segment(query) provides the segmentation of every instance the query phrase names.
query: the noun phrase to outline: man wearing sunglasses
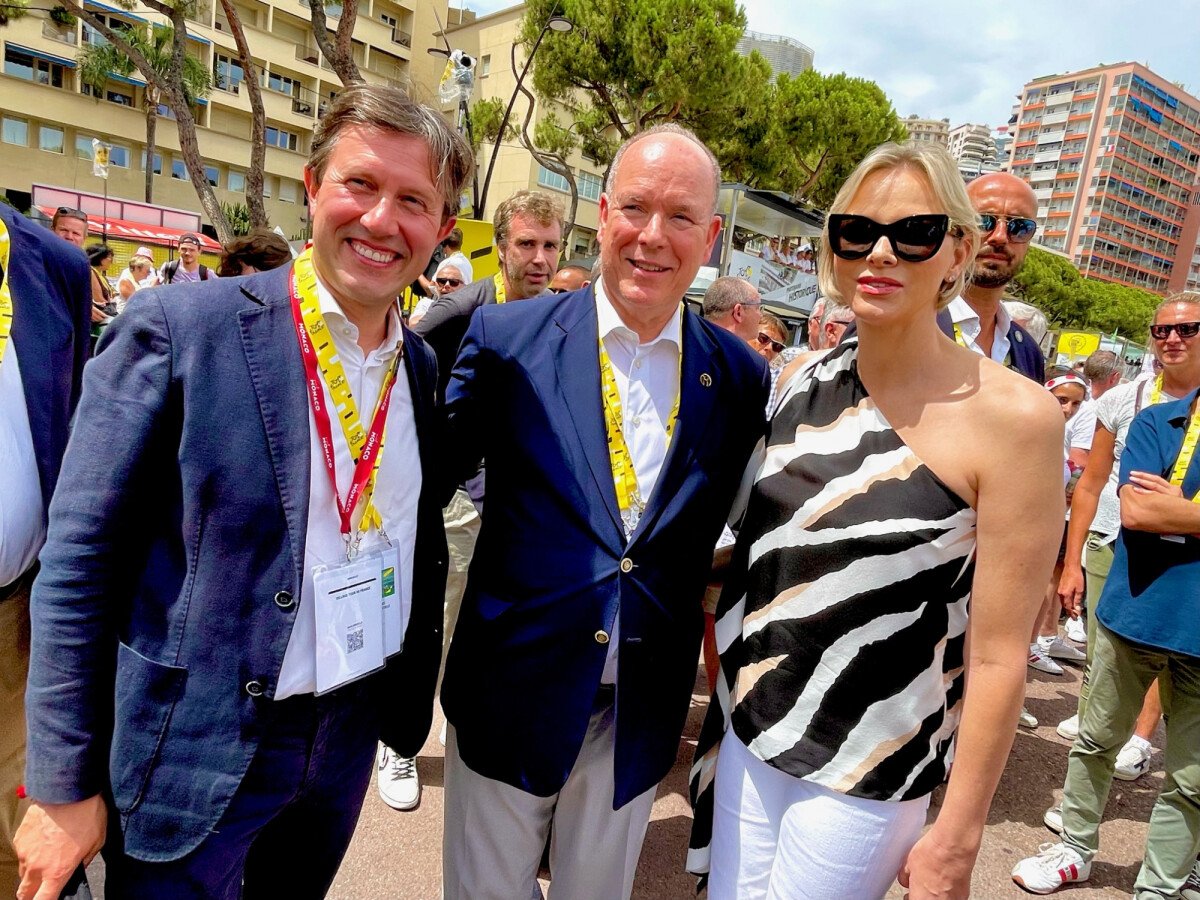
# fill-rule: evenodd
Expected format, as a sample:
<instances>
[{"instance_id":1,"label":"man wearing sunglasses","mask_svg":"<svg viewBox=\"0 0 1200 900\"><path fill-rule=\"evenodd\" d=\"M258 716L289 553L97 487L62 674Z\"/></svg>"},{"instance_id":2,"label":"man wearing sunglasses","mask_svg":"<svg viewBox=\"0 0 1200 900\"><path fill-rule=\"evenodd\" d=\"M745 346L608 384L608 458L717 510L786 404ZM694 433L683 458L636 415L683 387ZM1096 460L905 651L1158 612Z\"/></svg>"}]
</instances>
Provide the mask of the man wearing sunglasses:
<instances>
[{"instance_id":1,"label":"man wearing sunglasses","mask_svg":"<svg viewBox=\"0 0 1200 900\"><path fill-rule=\"evenodd\" d=\"M78 209L67 207L59 207L52 218L51 229L56 235L82 250L88 234L88 220L86 214Z\"/></svg>"},{"instance_id":2,"label":"man wearing sunglasses","mask_svg":"<svg viewBox=\"0 0 1200 900\"><path fill-rule=\"evenodd\" d=\"M1044 379L1044 359L1032 336L1011 318L1001 303L1007 285L1012 281L1024 260L1036 229L1037 199L1027 183L1009 173L993 173L976 178L967 187L967 193L979 215L983 239L975 260L971 282L961 296L952 301L939 318L944 330L963 345L1041 383Z\"/></svg>"}]
</instances>

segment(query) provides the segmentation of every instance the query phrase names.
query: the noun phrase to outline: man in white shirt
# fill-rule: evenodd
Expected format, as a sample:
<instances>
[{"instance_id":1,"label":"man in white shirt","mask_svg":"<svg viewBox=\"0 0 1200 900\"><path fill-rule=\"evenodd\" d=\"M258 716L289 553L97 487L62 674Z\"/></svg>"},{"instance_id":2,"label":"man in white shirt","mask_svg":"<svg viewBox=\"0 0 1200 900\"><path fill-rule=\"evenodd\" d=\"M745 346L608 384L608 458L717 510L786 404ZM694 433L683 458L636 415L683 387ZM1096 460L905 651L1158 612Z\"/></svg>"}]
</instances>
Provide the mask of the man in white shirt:
<instances>
[{"instance_id":1,"label":"man in white shirt","mask_svg":"<svg viewBox=\"0 0 1200 900\"><path fill-rule=\"evenodd\" d=\"M438 114L391 87L358 84L342 91L318 124L305 174L313 225L313 246L290 266L233 280L146 290L113 325L88 370L72 443L51 511L49 535L32 597L33 649L27 700L30 742L26 784L33 803L16 839L27 895L55 897L70 871L104 847L108 896L237 898L324 895L354 830L380 738L412 754L427 736L441 648L441 604L446 564L433 353L400 323L397 298L448 232L471 165L469 148Z\"/></svg>"}]
</instances>

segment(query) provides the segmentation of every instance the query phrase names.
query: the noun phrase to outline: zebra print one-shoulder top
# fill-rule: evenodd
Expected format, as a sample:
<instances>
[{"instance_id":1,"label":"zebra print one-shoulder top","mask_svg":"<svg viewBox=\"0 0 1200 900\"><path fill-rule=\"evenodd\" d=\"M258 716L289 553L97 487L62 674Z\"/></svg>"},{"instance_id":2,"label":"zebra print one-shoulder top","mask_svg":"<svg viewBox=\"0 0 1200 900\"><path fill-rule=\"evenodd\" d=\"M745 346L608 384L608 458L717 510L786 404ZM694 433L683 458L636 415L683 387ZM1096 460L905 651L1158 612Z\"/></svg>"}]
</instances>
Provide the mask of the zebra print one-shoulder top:
<instances>
[{"instance_id":1,"label":"zebra print one-shoulder top","mask_svg":"<svg viewBox=\"0 0 1200 900\"><path fill-rule=\"evenodd\" d=\"M849 340L796 375L779 400L739 537L732 572L716 612L722 676L703 728L692 773L692 793L697 815L688 869L703 872L711 824L711 787L717 748L727 727L759 758L784 772L846 794L880 800L906 800L929 793L946 777L960 714L964 680L964 642L974 564L976 512L938 479L898 436L864 389L857 372L857 341Z\"/></svg>"}]
</instances>

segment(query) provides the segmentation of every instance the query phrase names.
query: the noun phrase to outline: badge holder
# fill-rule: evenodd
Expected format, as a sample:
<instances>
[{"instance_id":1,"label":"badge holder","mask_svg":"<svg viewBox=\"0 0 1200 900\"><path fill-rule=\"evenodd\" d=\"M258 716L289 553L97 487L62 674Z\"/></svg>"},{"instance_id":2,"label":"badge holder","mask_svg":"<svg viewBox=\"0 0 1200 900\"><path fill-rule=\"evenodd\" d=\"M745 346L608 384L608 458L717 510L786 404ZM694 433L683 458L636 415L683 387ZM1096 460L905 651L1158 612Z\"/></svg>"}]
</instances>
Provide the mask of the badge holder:
<instances>
[{"instance_id":1,"label":"badge holder","mask_svg":"<svg viewBox=\"0 0 1200 900\"><path fill-rule=\"evenodd\" d=\"M399 552L381 523L379 528L380 542L372 544L365 552L379 558L382 613L383 649L385 660L403 651L404 638L411 614L411 600L400 577Z\"/></svg>"},{"instance_id":2,"label":"badge holder","mask_svg":"<svg viewBox=\"0 0 1200 900\"><path fill-rule=\"evenodd\" d=\"M382 573L383 559L378 552L359 552L347 543L347 561L333 565L318 565L313 568L314 604L316 631L316 695L320 696L373 673L385 665Z\"/></svg>"}]
</instances>

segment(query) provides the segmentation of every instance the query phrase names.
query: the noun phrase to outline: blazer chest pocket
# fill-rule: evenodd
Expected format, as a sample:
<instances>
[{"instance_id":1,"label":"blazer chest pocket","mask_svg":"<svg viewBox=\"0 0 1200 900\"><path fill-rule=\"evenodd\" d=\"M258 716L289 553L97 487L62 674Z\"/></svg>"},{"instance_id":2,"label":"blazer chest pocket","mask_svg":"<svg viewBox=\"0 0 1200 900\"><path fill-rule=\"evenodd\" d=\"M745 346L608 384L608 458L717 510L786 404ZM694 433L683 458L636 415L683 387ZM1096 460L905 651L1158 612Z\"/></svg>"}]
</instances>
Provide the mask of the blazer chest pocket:
<instances>
[{"instance_id":1,"label":"blazer chest pocket","mask_svg":"<svg viewBox=\"0 0 1200 900\"><path fill-rule=\"evenodd\" d=\"M172 712L186 681L187 669L153 661L120 642L117 657L115 699L115 717L110 767L110 774L115 804L122 813L129 813L140 803L150 774L155 764Z\"/></svg>"}]
</instances>

